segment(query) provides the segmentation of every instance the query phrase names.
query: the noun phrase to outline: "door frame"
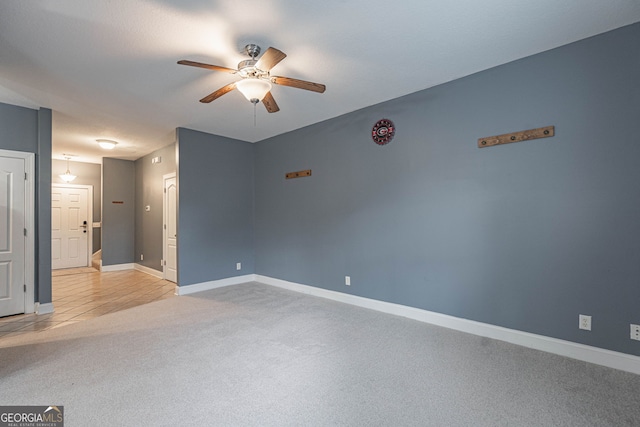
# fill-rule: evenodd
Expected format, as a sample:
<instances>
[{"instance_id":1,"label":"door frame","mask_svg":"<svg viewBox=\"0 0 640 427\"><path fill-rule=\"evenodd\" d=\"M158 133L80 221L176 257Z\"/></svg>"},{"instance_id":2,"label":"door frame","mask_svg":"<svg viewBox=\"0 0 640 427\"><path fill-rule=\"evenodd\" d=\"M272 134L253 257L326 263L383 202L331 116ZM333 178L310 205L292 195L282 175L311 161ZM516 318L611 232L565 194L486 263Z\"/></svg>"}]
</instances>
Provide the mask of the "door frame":
<instances>
[{"instance_id":1,"label":"door frame","mask_svg":"<svg viewBox=\"0 0 640 427\"><path fill-rule=\"evenodd\" d=\"M68 184L56 183L52 183L52 188L69 188L86 189L88 190L87 203L87 231L88 235L87 244L87 258L85 267L89 267L92 265L93 245L93 185Z\"/></svg>"},{"instance_id":2,"label":"door frame","mask_svg":"<svg viewBox=\"0 0 640 427\"><path fill-rule=\"evenodd\" d=\"M24 313L35 313L35 209L35 154L33 153L15 151L0 149L0 157L16 158L24 160L26 177L25 178L25 225L26 229L24 263L25 273L24 275L26 288L24 306Z\"/></svg>"},{"instance_id":3,"label":"door frame","mask_svg":"<svg viewBox=\"0 0 640 427\"><path fill-rule=\"evenodd\" d=\"M166 188L165 185L167 180L172 178L176 178L176 188L177 186L177 175L175 171L171 173L163 175L163 180L162 184L163 192L163 233L162 237L163 241L162 258L162 271L163 279L166 280L166 265L168 253L167 248L167 230L166 226L167 222L167 208L168 208ZM177 220L177 210L178 208L176 204L176 222ZM176 286L177 284L177 276L176 278Z\"/></svg>"}]
</instances>

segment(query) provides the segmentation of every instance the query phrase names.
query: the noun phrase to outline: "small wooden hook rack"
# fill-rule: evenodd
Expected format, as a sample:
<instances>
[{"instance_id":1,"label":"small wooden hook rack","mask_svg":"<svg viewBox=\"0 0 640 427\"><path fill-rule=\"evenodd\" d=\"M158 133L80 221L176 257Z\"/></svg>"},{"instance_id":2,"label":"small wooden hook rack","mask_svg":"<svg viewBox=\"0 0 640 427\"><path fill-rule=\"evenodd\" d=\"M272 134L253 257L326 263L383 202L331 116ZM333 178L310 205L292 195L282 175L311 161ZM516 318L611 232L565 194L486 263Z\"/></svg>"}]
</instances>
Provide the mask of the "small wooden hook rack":
<instances>
[{"instance_id":1,"label":"small wooden hook rack","mask_svg":"<svg viewBox=\"0 0 640 427\"><path fill-rule=\"evenodd\" d=\"M555 132L555 126L548 126L539 128L517 132L482 138L478 138L478 147L481 148L504 144L550 137L554 136Z\"/></svg>"},{"instance_id":2,"label":"small wooden hook rack","mask_svg":"<svg viewBox=\"0 0 640 427\"><path fill-rule=\"evenodd\" d=\"M305 170L287 173L285 176L286 179L290 179L311 176L311 169L307 170Z\"/></svg>"}]
</instances>

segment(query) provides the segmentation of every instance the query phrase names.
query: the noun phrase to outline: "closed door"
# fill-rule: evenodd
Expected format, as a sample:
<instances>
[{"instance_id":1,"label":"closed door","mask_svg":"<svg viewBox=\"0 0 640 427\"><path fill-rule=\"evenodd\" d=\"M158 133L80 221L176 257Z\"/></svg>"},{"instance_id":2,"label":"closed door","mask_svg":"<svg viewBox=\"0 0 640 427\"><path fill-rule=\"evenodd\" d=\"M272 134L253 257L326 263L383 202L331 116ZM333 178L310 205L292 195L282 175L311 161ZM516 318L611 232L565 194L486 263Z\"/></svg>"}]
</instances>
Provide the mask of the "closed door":
<instances>
[{"instance_id":1,"label":"closed door","mask_svg":"<svg viewBox=\"0 0 640 427\"><path fill-rule=\"evenodd\" d=\"M0 316L6 316L25 312L25 294L26 290L25 277L25 160L16 158L0 157Z\"/></svg>"},{"instance_id":2,"label":"closed door","mask_svg":"<svg viewBox=\"0 0 640 427\"><path fill-rule=\"evenodd\" d=\"M89 266L88 233L92 230L88 215L88 189L53 185L52 190L52 269L57 269Z\"/></svg>"},{"instance_id":3,"label":"closed door","mask_svg":"<svg viewBox=\"0 0 640 427\"><path fill-rule=\"evenodd\" d=\"M177 191L176 178L174 174L164 176L164 254L163 271L165 279L177 283Z\"/></svg>"}]
</instances>

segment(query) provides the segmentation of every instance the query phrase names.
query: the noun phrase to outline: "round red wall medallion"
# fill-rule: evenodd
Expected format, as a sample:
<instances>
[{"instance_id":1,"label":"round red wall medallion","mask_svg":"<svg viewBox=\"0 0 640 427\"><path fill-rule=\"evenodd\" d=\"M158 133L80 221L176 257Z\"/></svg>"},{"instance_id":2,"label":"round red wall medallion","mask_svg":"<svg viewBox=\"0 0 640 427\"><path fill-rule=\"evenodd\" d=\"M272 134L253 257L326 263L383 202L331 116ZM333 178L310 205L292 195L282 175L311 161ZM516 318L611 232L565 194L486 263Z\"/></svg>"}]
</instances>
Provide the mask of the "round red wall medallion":
<instances>
[{"instance_id":1,"label":"round red wall medallion","mask_svg":"<svg viewBox=\"0 0 640 427\"><path fill-rule=\"evenodd\" d=\"M381 119L373 126L372 131L372 138L376 144L381 145L385 145L389 143L392 139L395 133L395 129L394 125L392 121L387 119Z\"/></svg>"}]
</instances>

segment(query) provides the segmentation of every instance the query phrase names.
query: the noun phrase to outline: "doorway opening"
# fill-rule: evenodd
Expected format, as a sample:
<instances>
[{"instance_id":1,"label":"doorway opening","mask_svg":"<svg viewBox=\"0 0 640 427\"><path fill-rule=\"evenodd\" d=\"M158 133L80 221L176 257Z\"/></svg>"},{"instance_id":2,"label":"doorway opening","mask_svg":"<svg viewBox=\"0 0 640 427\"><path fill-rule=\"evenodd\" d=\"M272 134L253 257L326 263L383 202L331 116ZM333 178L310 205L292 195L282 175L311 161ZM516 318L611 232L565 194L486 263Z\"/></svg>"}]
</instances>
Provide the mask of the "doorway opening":
<instances>
[{"instance_id":1,"label":"doorway opening","mask_svg":"<svg viewBox=\"0 0 640 427\"><path fill-rule=\"evenodd\" d=\"M163 270L163 278L172 282L177 283L178 276L177 255L177 192L176 173L163 175Z\"/></svg>"},{"instance_id":2,"label":"doorway opening","mask_svg":"<svg viewBox=\"0 0 640 427\"><path fill-rule=\"evenodd\" d=\"M93 186L87 185L59 184L52 184L52 245L51 249L53 270L82 267L91 267L92 263L93 231Z\"/></svg>"},{"instance_id":3,"label":"doorway opening","mask_svg":"<svg viewBox=\"0 0 640 427\"><path fill-rule=\"evenodd\" d=\"M0 150L0 217L0 317L23 313L31 313L35 311L34 295L35 291L34 269L35 249L35 157L33 153L18 152L7 150Z\"/></svg>"}]
</instances>

